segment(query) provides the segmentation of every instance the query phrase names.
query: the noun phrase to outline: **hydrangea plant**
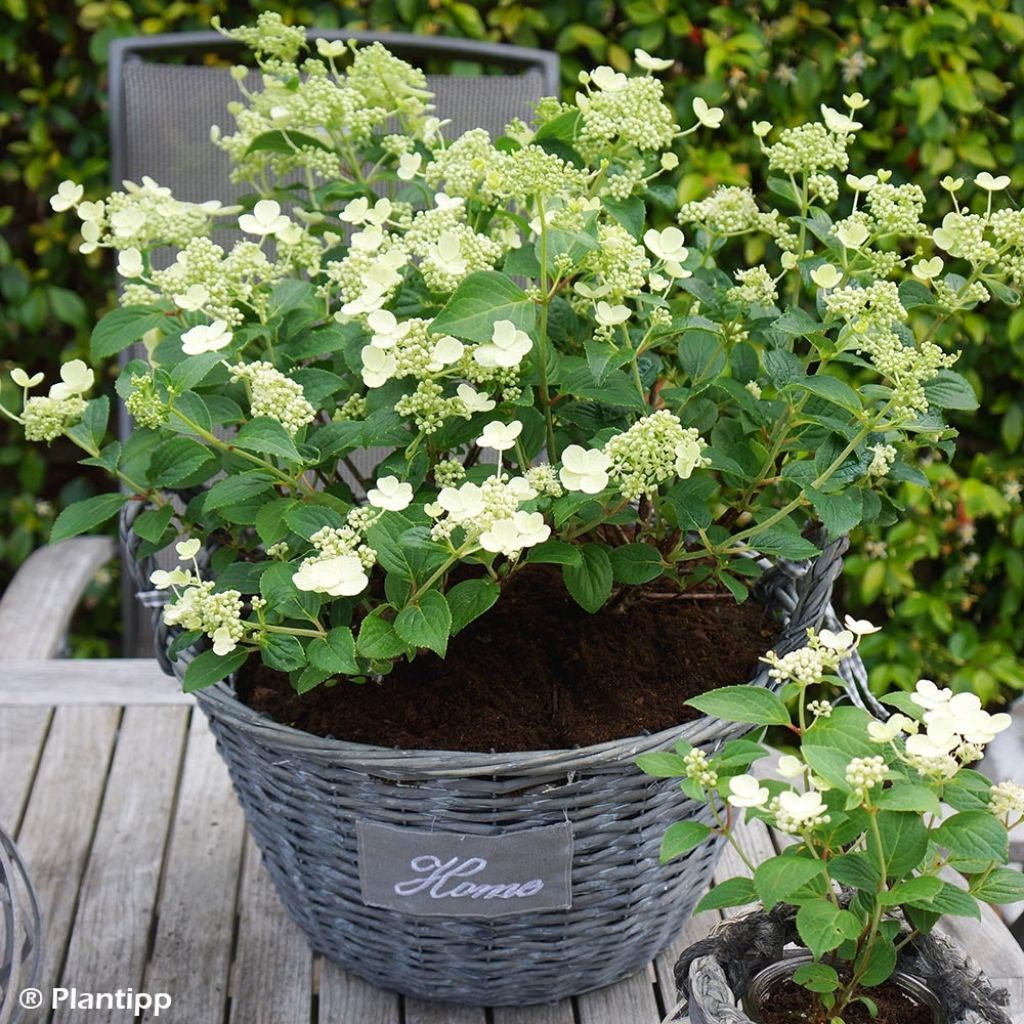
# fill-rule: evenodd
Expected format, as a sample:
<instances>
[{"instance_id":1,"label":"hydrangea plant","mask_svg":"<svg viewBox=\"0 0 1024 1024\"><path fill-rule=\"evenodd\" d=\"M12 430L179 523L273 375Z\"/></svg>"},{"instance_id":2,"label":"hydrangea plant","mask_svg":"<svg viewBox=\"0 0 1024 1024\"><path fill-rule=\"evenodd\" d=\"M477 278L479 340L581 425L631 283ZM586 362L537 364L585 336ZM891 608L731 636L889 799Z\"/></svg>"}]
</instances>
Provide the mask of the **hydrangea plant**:
<instances>
[{"instance_id":1,"label":"hydrangea plant","mask_svg":"<svg viewBox=\"0 0 1024 1024\"><path fill-rule=\"evenodd\" d=\"M870 992L893 975L899 951L917 936L929 933L943 915L979 917L979 903L1000 904L1024 900L1024 876L1009 867L1009 833L1024 821L1024 788L1011 780L995 784L971 768L997 734L1010 727L1010 715L986 713L978 697L919 680L913 693L899 691L881 699L895 710L885 722L850 704L821 698L830 686L842 686L837 667L876 626L847 617L845 630L808 630L807 645L784 656L766 655L770 677L781 684L781 692L741 685L714 690L689 701L694 707L728 721L776 727L795 744L766 745L747 738L730 742L712 756L681 741L674 752L642 755L637 763L651 775L678 779L685 794L708 805L712 825L693 820L672 824L663 839L662 858L667 861L715 837L725 837L749 872L721 882L704 896L694 912L758 904L768 911L780 904L794 908L797 934L814 959L796 969L794 980L808 990L815 1022L841 1024L851 1003L863 1003L872 1018L878 1013ZM736 837L737 827L751 819L765 822L791 839L781 854L754 864ZM772 757L755 776L750 766Z\"/></svg>"},{"instance_id":2,"label":"hydrangea plant","mask_svg":"<svg viewBox=\"0 0 1024 1024\"><path fill-rule=\"evenodd\" d=\"M232 132L213 127L210 141L230 155L233 179L252 190L237 206L182 201L148 177L96 202L66 181L50 203L81 218L81 252L113 249L122 281L121 305L97 323L91 353L100 362L141 341L146 356L128 361L115 385L136 426L125 443L107 441L108 399L86 398L95 381L85 364L71 363L45 396L26 374L22 409L7 411L35 441L67 436L124 489L71 506L54 526L57 539L95 528L132 500L153 506L134 521L149 553L191 536L215 550L204 576L191 556L153 581L172 592L166 620L184 630L178 644L214 643L189 666L190 689L222 679L255 653L305 691L335 676L379 674L422 647L444 655L450 637L495 603L507 578L528 564L558 565L569 593L591 613L627 589L651 585L673 594L713 581L743 600L761 567L751 554L801 559L817 553L804 528L817 519L833 534L897 515L889 482L923 481L914 453L951 448L941 409L973 406L971 386L952 370L951 318L993 295L1006 299L1024 266L1024 214L994 202L1006 181L982 174L958 209L933 230L925 220L926 195L883 171L859 178L845 174L863 97L844 97L847 113L823 106L821 122L780 129L754 124L767 164L769 205L749 189L726 187L682 207L663 180L686 136L721 125L725 112L695 99L692 125L678 126L657 76L668 64L638 50L634 77L602 66L582 76L575 103L541 100L530 123L514 120L499 140L478 129L450 139L421 72L380 47L320 41L308 55L305 32L264 13L255 25L226 33L254 50L263 87L249 92L242 67ZM769 256L748 266L745 242Z\"/></svg>"}]
</instances>

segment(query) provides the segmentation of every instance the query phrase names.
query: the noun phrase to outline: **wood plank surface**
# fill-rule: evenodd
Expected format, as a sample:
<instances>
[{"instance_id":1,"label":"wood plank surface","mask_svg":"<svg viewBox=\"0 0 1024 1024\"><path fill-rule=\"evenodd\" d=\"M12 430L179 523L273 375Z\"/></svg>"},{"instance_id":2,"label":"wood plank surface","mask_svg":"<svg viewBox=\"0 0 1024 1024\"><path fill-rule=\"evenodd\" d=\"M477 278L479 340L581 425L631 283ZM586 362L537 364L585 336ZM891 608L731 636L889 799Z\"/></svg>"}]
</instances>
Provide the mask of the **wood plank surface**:
<instances>
[{"instance_id":1,"label":"wood plank surface","mask_svg":"<svg viewBox=\"0 0 1024 1024\"><path fill-rule=\"evenodd\" d=\"M164 674L154 659L57 659L4 662L0 667L0 706L107 705L192 705L195 699L183 693L177 680Z\"/></svg>"},{"instance_id":2,"label":"wood plank surface","mask_svg":"<svg viewBox=\"0 0 1024 1024\"><path fill-rule=\"evenodd\" d=\"M112 708L56 708L18 837L18 847L28 867L41 906L45 930L44 957L41 988L48 990L57 984L74 921L80 885L90 851L121 716L120 709ZM11 713L11 709L0 709L0 719Z\"/></svg>"},{"instance_id":3,"label":"wood plank surface","mask_svg":"<svg viewBox=\"0 0 1024 1024\"><path fill-rule=\"evenodd\" d=\"M576 1018L571 1000L566 999L554 1004L526 1007L496 1007L492 1011L493 1024L575 1024Z\"/></svg>"},{"instance_id":4,"label":"wood plank surface","mask_svg":"<svg viewBox=\"0 0 1024 1024\"><path fill-rule=\"evenodd\" d=\"M621 1024L625 1022L655 1022L661 1019L655 994L653 970L648 968L614 985L582 995L577 998L577 1006L580 1024Z\"/></svg>"},{"instance_id":5,"label":"wood plank surface","mask_svg":"<svg viewBox=\"0 0 1024 1024\"><path fill-rule=\"evenodd\" d=\"M0 818L0 827L15 837L29 795L29 791L38 765L51 716L50 708L0 708Z\"/></svg>"},{"instance_id":6,"label":"wood plank surface","mask_svg":"<svg viewBox=\"0 0 1024 1024\"><path fill-rule=\"evenodd\" d=\"M486 1013L484 1009L446 1003L432 1002L410 998L405 1000L405 1024L486 1024Z\"/></svg>"},{"instance_id":7,"label":"wood plank surface","mask_svg":"<svg viewBox=\"0 0 1024 1024\"><path fill-rule=\"evenodd\" d=\"M172 1007L157 1018L144 1013L143 1021L158 1020L174 1024L222 1024L226 1010L237 897L246 826L224 763L217 752L205 716L196 711L192 716L180 788L159 898L158 925L144 983L144 991L168 993L173 999Z\"/></svg>"},{"instance_id":8,"label":"wood plank surface","mask_svg":"<svg viewBox=\"0 0 1024 1024\"><path fill-rule=\"evenodd\" d=\"M189 709L128 707L124 714L92 848L83 882L61 983L66 987L76 986L88 991L105 992L141 987L167 836L176 791ZM124 1024L125 1009L90 1010L89 1024ZM83 1015L64 1004L55 1011L53 1024L80 1024Z\"/></svg>"},{"instance_id":9,"label":"wood plank surface","mask_svg":"<svg viewBox=\"0 0 1024 1024\"><path fill-rule=\"evenodd\" d=\"M321 961L318 1013L318 1024L401 1024L401 999L397 994L384 991L356 977L330 961Z\"/></svg>"},{"instance_id":10,"label":"wood plank surface","mask_svg":"<svg viewBox=\"0 0 1024 1024\"><path fill-rule=\"evenodd\" d=\"M240 895L240 911L232 988L230 1021L235 1024L304 1024L312 1017L313 956L300 930L287 916L277 896L255 843L248 837L246 841L243 874Z\"/></svg>"}]
</instances>

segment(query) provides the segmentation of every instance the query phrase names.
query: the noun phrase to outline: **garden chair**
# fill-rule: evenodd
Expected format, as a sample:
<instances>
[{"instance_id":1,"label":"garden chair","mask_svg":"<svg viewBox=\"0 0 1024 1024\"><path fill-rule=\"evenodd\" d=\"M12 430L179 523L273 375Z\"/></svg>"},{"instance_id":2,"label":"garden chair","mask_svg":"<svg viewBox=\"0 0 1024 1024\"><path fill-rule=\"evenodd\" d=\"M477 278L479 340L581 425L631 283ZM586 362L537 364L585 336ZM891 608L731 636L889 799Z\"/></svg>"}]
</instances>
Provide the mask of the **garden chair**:
<instances>
[{"instance_id":1,"label":"garden chair","mask_svg":"<svg viewBox=\"0 0 1024 1024\"><path fill-rule=\"evenodd\" d=\"M210 125L231 126L233 122L225 107L240 94L226 67L182 63L182 58L227 57L238 45L215 32L192 32L119 39L111 43L109 65L110 127L113 185L148 174L183 200L198 201L214 198L230 201L247 189L229 182L229 158L210 143ZM387 33L314 30L310 37L382 42L397 55L428 68L442 64L467 74L428 75L440 115L450 119L448 137L481 126L496 136L512 117L528 118L540 97L559 93L559 60L556 54L533 49L470 40ZM109 537L78 537L32 553L0 600L0 659L55 658L83 592L99 568L115 555L115 542ZM140 616L132 588L126 581L122 593L125 656L151 654L148 616ZM119 406L119 432L123 438L131 428L124 406ZM259 85L258 73L251 72L249 86Z\"/></svg>"}]
</instances>

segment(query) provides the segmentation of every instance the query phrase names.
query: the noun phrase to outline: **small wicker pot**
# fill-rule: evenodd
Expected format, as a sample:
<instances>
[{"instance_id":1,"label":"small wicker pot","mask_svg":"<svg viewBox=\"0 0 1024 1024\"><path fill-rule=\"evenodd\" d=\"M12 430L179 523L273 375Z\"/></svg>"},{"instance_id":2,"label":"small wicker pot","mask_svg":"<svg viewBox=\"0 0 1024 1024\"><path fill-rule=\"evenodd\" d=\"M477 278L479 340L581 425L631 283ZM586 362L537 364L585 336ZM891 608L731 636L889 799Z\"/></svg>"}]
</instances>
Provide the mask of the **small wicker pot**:
<instances>
[{"instance_id":1,"label":"small wicker pot","mask_svg":"<svg viewBox=\"0 0 1024 1024\"><path fill-rule=\"evenodd\" d=\"M680 996L677 1021L686 1013L689 1024L761 1024L756 1007L775 985L789 977L799 964L811 958L805 950L791 948L798 941L792 908L779 906L770 912L754 911L726 921L706 939L687 949L676 963L675 976ZM962 951L939 935L918 937L901 951L892 981L908 995L932 1011L935 1024L1012 1024L1002 1007L1008 1002L1007 992L994 990L984 975Z\"/></svg>"},{"instance_id":2,"label":"small wicker pot","mask_svg":"<svg viewBox=\"0 0 1024 1024\"><path fill-rule=\"evenodd\" d=\"M23 1017L19 997L22 991L37 986L42 963L42 924L39 906L25 866L12 839L0 828L0 1024L15 1024Z\"/></svg>"},{"instance_id":3,"label":"small wicker pot","mask_svg":"<svg viewBox=\"0 0 1024 1024\"><path fill-rule=\"evenodd\" d=\"M707 815L707 808L687 799L677 787L644 775L633 763L638 753L669 748L679 738L711 750L747 729L704 717L678 728L574 750L492 753L396 750L317 737L273 721L237 701L229 680L196 694L227 764L252 834L262 851L283 903L316 950L376 985L417 997L481 1005L522 1005L553 1001L613 983L644 967L675 938L710 879L720 848L711 842L663 866L658 862L661 839L670 822ZM492 916L421 916L366 902L359 839L368 823L437 836L505 837L555 826L571 827L571 850L565 869L568 906ZM830 541L813 563L774 565L760 580L761 600L786 624L776 648L782 654L803 645L807 628L832 619L829 601L847 540ZM188 654L165 667L182 678ZM141 593L142 602L157 607L165 594ZM769 686L767 671L761 670L749 685ZM159 652L168 641L156 614ZM123 535L133 550L129 521Z\"/></svg>"}]
</instances>

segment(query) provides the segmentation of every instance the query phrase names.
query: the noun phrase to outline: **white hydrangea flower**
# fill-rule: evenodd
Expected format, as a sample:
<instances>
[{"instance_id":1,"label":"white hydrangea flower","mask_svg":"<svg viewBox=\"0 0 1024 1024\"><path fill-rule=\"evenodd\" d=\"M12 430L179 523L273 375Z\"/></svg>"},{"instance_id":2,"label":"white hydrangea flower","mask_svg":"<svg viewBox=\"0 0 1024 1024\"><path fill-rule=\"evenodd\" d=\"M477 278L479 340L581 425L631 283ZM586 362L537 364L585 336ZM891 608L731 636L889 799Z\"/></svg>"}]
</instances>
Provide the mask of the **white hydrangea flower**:
<instances>
[{"instance_id":1,"label":"white hydrangea flower","mask_svg":"<svg viewBox=\"0 0 1024 1024\"><path fill-rule=\"evenodd\" d=\"M323 593L333 596L353 596L362 592L369 582L363 563L357 555L345 554L316 560L306 560L292 578L294 585L302 591Z\"/></svg>"},{"instance_id":2,"label":"white hydrangea flower","mask_svg":"<svg viewBox=\"0 0 1024 1024\"><path fill-rule=\"evenodd\" d=\"M989 809L991 813L998 817L1004 818L1010 815L1024 815L1024 787L1010 779L991 786Z\"/></svg>"},{"instance_id":3,"label":"white hydrangea flower","mask_svg":"<svg viewBox=\"0 0 1024 1024\"><path fill-rule=\"evenodd\" d=\"M351 240L351 249L365 253L373 253L379 250L384 242L384 233L379 225L370 224L363 230L353 234Z\"/></svg>"},{"instance_id":4,"label":"white hydrangea flower","mask_svg":"<svg viewBox=\"0 0 1024 1024\"><path fill-rule=\"evenodd\" d=\"M201 541L197 537L176 543L176 552L180 560L185 561L190 561L197 555L201 547Z\"/></svg>"},{"instance_id":5,"label":"white hydrangea flower","mask_svg":"<svg viewBox=\"0 0 1024 1024\"><path fill-rule=\"evenodd\" d=\"M44 381L44 375L41 371L29 376L20 366L12 370L10 375L13 382L16 386L26 389L31 389Z\"/></svg>"},{"instance_id":6,"label":"white hydrangea flower","mask_svg":"<svg viewBox=\"0 0 1024 1024\"><path fill-rule=\"evenodd\" d=\"M862 223L855 221L842 223L836 230L836 236L846 249L859 249L867 241L869 234L868 228Z\"/></svg>"},{"instance_id":7,"label":"white hydrangea flower","mask_svg":"<svg viewBox=\"0 0 1024 1024\"><path fill-rule=\"evenodd\" d=\"M246 233L264 237L275 235L291 223L288 217L282 213L280 204L274 200L260 200L254 205L252 213L240 216L238 220L239 229Z\"/></svg>"},{"instance_id":8,"label":"white hydrangea flower","mask_svg":"<svg viewBox=\"0 0 1024 1024\"><path fill-rule=\"evenodd\" d=\"M155 569L150 576L150 581L156 590L164 590L178 586L186 586L192 582L191 574L180 568L170 570Z\"/></svg>"},{"instance_id":9,"label":"white hydrangea flower","mask_svg":"<svg viewBox=\"0 0 1024 1024\"><path fill-rule=\"evenodd\" d=\"M137 248L132 247L120 251L118 255L117 269L118 275L128 278L140 277L144 270L142 255Z\"/></svg>"},{"instance_id":10,"label":"white hydrangea flower","mask_svg":"<svg viewBox=\"0 0 1024 1024\"><path fill-rule=\"evenodd\" d=\"M395 476L389 475L377 479L375 487L367 491L367 499L372 506L389 511L402 511L410 505L413 499L413 489L411 483L401 481Z\"/></svg>"},{"instance_id":11,"label":"white hydrangea flower","mask_svg":"<svg viewBox=\"0 0 1024 1024\"><path fill-rule=\"evenodd\" d=\"M207 287L202 284L192 284L184 292L173 295L174 303L181 309L187 311L198 311L209 301L210 297Z\"/></svg>"},{"instance_id":12,"label":"white hydrangea flower","mask_svg":"<svg viewBox=\"0 0 1024 1024\"><path fill-rule=\"evenodd\" d=\"M599 449L585 449L581 446L573 444L566 447L562 453L562 466L559 471L559 478L566 490L594 494L598 493L608 486L611 457Z\"/></svg>"},{"instance_id":13,"label":"white hydrangea flower","mask_svg":"<svg viewBox=\"0 0 1024 1024\"><path fill-rule=\"evenodd\" d=\"M868 192L877 185L879 180L877 176L873 174L869 174L862 176L858 176L851 174L847 174L845 180L848 187L857 192Z\"/></svg>"},{"instance_id":14,"label":"white hydrangea flower","mask_svg":"<svg viewBox=\"0 0 1024 1024\"><path fill-rule=\"evenodd\" d=\"M146 224L146 214L143 209L136 207L128 207L117 211L112 214L110 220L114 235L118 238L130 238L138 234ZM83 225L83 237L85 233L85 225Z\"/></svg>"},{"instance_id":15,"label":"white hydrangea flower","mask_svg":"<svg viewBox=\"0 0 1024 1024\"><path fill-rule=\"evenodd\" d=\"M758 779L751 775L745 774L733 777L729 781L729 789L728 802L731 806L739 808L763 807L770 799L770 791L761 785Z\"/></svg>"},{"instance_id":16,"label":"white hydrangea flower","mask_svg":"<svg viewBox=\"0 0 1024 1024\"><path fill-rule=\"evenodd\" d=\"M532 349L531 339L510 320L497 320L493 326L491 342L478 346L473 353L473 358L481 366L487 368L510 368L518 366Z\"/></svg>"},{"instance_id":17,"label":"white hydrangea flower","mask_svg":"<svg viewBox=\"0 0 1024 1024\"><path fill-rule=\"evenodd\" d=\"M523 425L520 421L514 420L507 424L500 421L493 421L485 425L481 435L475 440L478 447L491 449L501 452L513 448L523 429Z\"/></svg>"},{"instance_id":18,"label":"white hydrangea flower","mask_svg":"<svg viewBox=\"0 0 1024 1024\"><path fill-rule=\"evenodd\" d=\"M661 71L666 70L673 66L675 60L654 57L644 50L637 47L634 51L634 58L637 65L642 68L649 71Z\"/></svg>"},{"instance_id":19,"label":"white hydrangea flower","mask_svg":"<svg viewBox=\"0 0 1024 1024\"><path fill-rule=\"evenodd\" d=\"M923 679L918 681L915 687L915 692L910 696L913 702L926 710L932 710L947 704L952 698L953 694L950 688L940 688L931 680Z\"/></svg>"},{"instance_id":20,"label":"white hydrangea flower","mask_svg":"<svg viewBox=\"0 0 1024 1024\"><path fill-rule=\"evenodd\" d=\"M831 263L825 263L811 271L810 276L813 282L823 289L831 289L840 284L843 278L843 274Z\"/></svg>"},{"instance_id":21,"label":"white hydrangea flower","mask_svg":"<svg viewBox=\"0 0 1024 1024\"><path fill-rule=\"evenodd\" d=\"M357 225L365 223L370 209L370 205L368 199L364 197L358 197L348 202L341 212L338 215L340 220L346 223Z\"/></svg>"},{"instance_id":22,"label":"white hydrangea flower","mask_svg":"<svg viewBox=\"0 0 1024 1024\"><path fill-rule=\"evenodd\" d=\"M431 372L439 372L445 367L459 362L464 355L465 347L459 340L447 334L436 342L431 350L431 358L425 369Z\"/></svg>"},{"instance_id":23,"label":"white hydrangea flower","mask_svg":"<svg viewBox=\"0 0 1024 1024\"><path fill-rule=\"evenodd\" d=\"M443 487L439 493L437 504L456 522L470 522L478 518L484 513L485 501L483 489L478 485L468 481L458 487Z\"/></svg>"},{"instance_id":24,"label":"white hydrangea flower","mask_svg":"<svg viewBox=\"0 0 1024 1024\"><path fill-rule=\"evenodd\" d=\"M231 343L233 336L232 332L228 329L226 321L219 319L208 325L198 325L188 330L181 336L182 350L187 356L198 355L206 352L219 351Z\"/></svg>"},{"instance_id":25,"label":"white hydrangea flower","mask_svg":"<svg viewBox=\"0 0 1024 1024\"><path fill-rule=\"evenodd\" d=\"M316 38L316 45L317 53L326 59L336 59L344 56L347 51L347 44L342 40L329 40L322 38Z\"/></svg>"},{"instance_id":26,"label":"white hydrangea flower","mask_svg":"<svg viewBox=\"0 0 1024 1024\"><path fill-rule=\"evenodd\" d=\"M848 630L842 630L838 632L834 632L828 629L821 629L818 634L818 638L822 645L831 650L840 653L850 650L855 645L855 638L853 633Z\"/></svg>"},{"instance_id":27,"label":"white hydrangea flower","mask_svg":"<svg viewBox=\"0 0 1024 1024\"><path fill-rule=\"evenodd\" d=\"M88 392L93 387L95 378L94 371L86 365L83 360L76 359L63 364L60 370L61 381L52 385L48 393L50 398L60 400Z\"/></svg>"},{"instance_id":28,"label":"white hydrangea flower","mask_svg":"<svg viewBox=\"0 0 1024 1024\"><path fill-rule=\"evenodd\" d=\"M938 256L929 259L920 261L912 266L912 274L918 279L924 281L929 281L939 276L943 269L944 265L942 258Z\"/></svg>"},{"instance_id":29,"label":"white hydrangea flower","mask_svg":"<svg viewBox=\"0 0 1024 1024\"><path fill-rule=\"evenodd\" d=\"M644 243L648 249L657 259L671 261L678 263L685 261L688 255L688 251L684 245L685 237L682 231L674 226L669 226L660 231L652 228L645 232L643 237Z\"/></svg>"},{"instance_id":30,"label":"white hydrangea flower","mask_svg":"<svg viewBox=\"0 0 1024 1024\"><path fill-rule=\"evenodd\" d=\"M381 387L394 376L397 370L397 362L394 355L371 344L364 347L361 354L363 366L361 373L362 378L367 387L374 388Z\"/></svg>"},{"instance_id":31,"label":"white hydrangea flower","mask_svg":"<svg viewBox=\"0 0 1024 1024\"><path fill-rule=\"evenodd\" d=\"M467 413L471 414L492 411L496 406L496 401L477 391L469 384L461 383L456 390L456 394L465 406Z\"/></svg>"},{"instance_id":32,"label":"white hydrangea flower","mask_svg":"<svg viewBox=\"0 0 1024 1024\"><path fill-rule=\"evenodd\" d=\"M214 630L211 638L213 642L213 653L222 657L234 651L237 647L237 643L232 634L231 630L226 626L221 626Z\"/></svg>"},{"instance_id":33,"label":"white hydrangea flower","mask_svg":"<svg viewBox=\"0 0 1024 1024\"><path fill-rule=\"evenodd\" d=\"M372 311L367 317L367 323L372 332L371 343L375 348L386 349L391 348L408 334L412 326L409 321L399 322L392 311L380 309Z\"/></svg>"},{"instance_id":34,"label":"white hydrangea flower","mask_svg":"<svg viewBox=\"0 0 1024 1024\"><path fill-rule=\"evenodd\" d=\"M78 204L84 194L83 186L70 180L64 180L59 184L57 192L50 197L49 204L55 212L64 212Z\"/></svg>"},{"instance_id":35,"label":"white hydrangea flower","mask_svg":"<svg viewBox=\"0 0 1024 1024\"><path fill-rule=\"evenodd\" d=\"M782 778L789 779L794 779L803 776L805 768L804 763L797 757L793 755L781 755L778 760L776 767L776 771Z\"/></svg>"},{"instance_id":36,"label":"white hydrangea flower","mask_svg":"<svg viewBox=\"0 0 1024 1024\"><path fill-rule=\"evenodd\" d=\"M456 276L464 274L468 267L468 261L462 256L460 236L451 230L442 233L433 247L431 253L432 258L442 272Z\"/></svg>"},{"instance_id":37,"label":"white hydrangea flower","mask_svg":"<svg viewBox=\"0 0 1024 1024\"><path fill-rule=\"evenodd\" d=\"M79 247L79 252L85 256L95 251L99 248L99 242L101 235L101 229L99 224L94 221L88 221L83 224L81 230L82 242Z\"/></svg>"},{"instance_id":38,"label":"white hydrangea flower","mask_svg":"<svg viewBox=\"0 0 1024 1024\"><path fill-rule=\"evenodd\" d=\"M983 171L976 175L974 181L977 186L982 189L989 192L1003 191L1010 185L1011 179L1008 175L993 176L988 171Z\"/></svg>"},{"instance_id":39,"label":"white hydrangea flower","mask_svg":"<svg viewBox=\"0 0 1024 1024\"><path fill-rule=\"evenodd\" d=\"M859 637L872 634L880 631L881 627L873 625L870 621L863 619L856 619L848 614L844 616L844 624L845 628Z\"/></svg>"},{"instance_id":40,"label":"white hydrangea flower","mask_svg":"<svg viewBox=\"0 0 1024 1024\"><path fill-rule=\"evenodd\" d=\"M954 694L950 699L925 712L924 719L929 734L944 742L947 735L957 736L969 744L982 746L992 741L997 734L1010 727L1012 720L1007 713L991 714L984 710L979 695L968 692Z\"/></svg>"},{"instance_id":41,"label":"white hydrangea flower","mask_svg":"<svg viewBox=\"0 0 1024 1024\"><path fill-rule=\"evenodd\" d=\"M695 428L688 428L689 434L677 443L674 450L675 458L674 469L680 479L689 479L695 469L708 465L709 461L702 453L707 446L706 442L698 436Z\"/></svg>"},{"instance_id":42,"label":"white hydrangea flower","mask_svg":"<svg viewBox=\"0 0 1024 1024\"><path fill-rule=\"evenodd\" d=\"M517 511L511 518L497 520L486 530L480 534L479 543L484 550L494 553L499 553L512 558L525 548L542 543L550 537L550 527L544 522L543 515L538 512Z\"/></svg>"},{"instance_id":43,"label":"white hydrangea flower","mask_svg":"<svg viewBox=\"0 0 1024 1024\"><path fill-rule=\"evenodd\" d=\"M823 119L828 129L838 135L851 134L863 128L863 124L836 110L822 103L820 108Z\"/></svg>"},{"instance_id":44,"label":"white hydrangea flower","mask_svg":"<svg viewBox=\"0 0 1024 1024\"><path fill-rule=\"evenodd\" d=\"M599 66L589 73L589 82L605 93L618 93L627 87L629 80L626 75L620 72L615 72L610 66Z\"/></svg>"},{"instance_id":45,"label":"white hydrangea flower","mask_svg":"<svg viewBox=\"0 0 1024 1024\"><path fill-rule=\"evenodd\" d=\"M719 107L710 107L702 97L695 97L692 102L692 106L693 112L700 124L708 128L715 129L719 127L722 123L724 118L724 110Z\"/></svg>"},{"instance_id":46,"label":"white hydrangea flower","mask_svg":"<svg viewBox=\"0 0 1024 1024\"><path fill-rule=\"evenodd\" d=\"M754 122L752 128L753 132L758 139L763 139L773 130L773 124L765 120Z\"/></svg>"},{"instance_id":47,"label":"white hydrangea flower","mask_svg":"<svg viewBox=\"0 0 1024 1024\"><path fill-rule=\"evenodd\" d=\"M821 793L816 791L801 793L793 791L783 791L777 799L776 824L783 832L796 833L828 822L829 818Z\"/></svg>"},{"instance_id":48,"label":"white hydrangea flower","mask_svg":"<svg viewBox=\"0 0 1024 1024\"><path fill-rule=\"evenodd\" d=\"M595 319L599 324L608 327L614 327L624 323L631 317L631 310L626 306L621 304L611 305L604 301L599 301L596 306Z\"/></svg>"},{"instance_id":49,"label":"white hydrangea flower","mask_svg":"<svg viewBox=\"0 0 1024 1024\"><path fill-rule=\"evenodd\" d=\"M398 167L396 173L398 178L405 181L410 181L419 173L422 162L422 155L418 153L403 153L400 157Z\"/></svg>"}]
</instances>

